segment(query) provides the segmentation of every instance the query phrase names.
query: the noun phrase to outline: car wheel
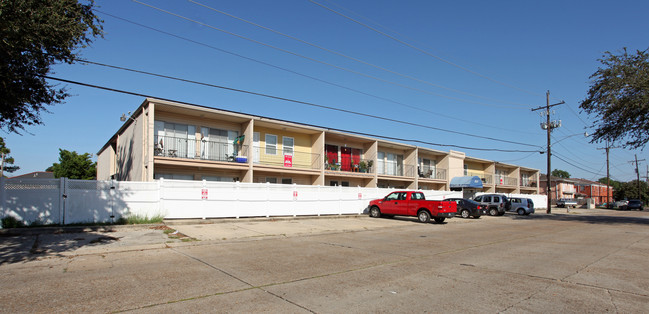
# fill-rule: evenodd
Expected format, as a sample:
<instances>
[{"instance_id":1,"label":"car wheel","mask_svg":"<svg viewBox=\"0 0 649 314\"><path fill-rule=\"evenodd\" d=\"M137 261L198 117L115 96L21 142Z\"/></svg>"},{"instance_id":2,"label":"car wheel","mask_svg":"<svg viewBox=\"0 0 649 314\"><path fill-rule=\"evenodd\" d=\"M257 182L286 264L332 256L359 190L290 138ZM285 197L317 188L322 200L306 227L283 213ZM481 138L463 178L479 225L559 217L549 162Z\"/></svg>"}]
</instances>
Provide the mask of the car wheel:
<instances>
[{"instance_id":1,"label":"car wheel","mask_svg":"<svg viewBox=\"0 0 649 314\"><path fill-rule=\"evenodd\" d=\"M470 217L470 213L467 209L463 209L461 212L461 217L464 218L468 218Z\"/></svg>"},{"instance_id":2,"label":"car wheel","mask_svg":"<svg viewBox=\"0 0 649 314\"><path fill-rule=\"evenodd\" d=\"M492 216L497 216L498 214L498 210L496 208L493 208L489 209L489 215Z\"/></svg>"},{"instance_id":3,"label":"car wheel","mask_svg":"<svg viewBox=\"0 0 649 314\"><path fill-rule=\"evenodd\" d=\"M434 220L437 223L443 223L445 221L445 217L435 217Z\"/></svg>"},{"instance_id":4,"label":"car wheel","mask_svg":"<svg viewBox=\"0 0 649 314\"><path fill-rule=\"evenodd\" d=\"M377 218L379 218L381 215L380 209L378 207L374 206L375 207L371 207L370 212L370 217Z\"/></svg>"},{"instance_id":5,"label":"car wheel","mask_svg":"<svg viewBox=\"0 0 649 314\"><path fill-rule=\"evenodd\" d=\"M521 208L522 209L518 209L517 211L518 215L523 215L525 214L525 210Z\"/></svg>"},{"instance_id":6,"label":"car wheel","mask_svg":"<svg viewBox=\"0 0 649 314\"><path fill-rule=\"evenodd\" d=\"M427 223L430 222L430 218L431 218L429 213L425 210L422 210L418 212L418 220L423 223Z\"/></svg>"}]
</instances>

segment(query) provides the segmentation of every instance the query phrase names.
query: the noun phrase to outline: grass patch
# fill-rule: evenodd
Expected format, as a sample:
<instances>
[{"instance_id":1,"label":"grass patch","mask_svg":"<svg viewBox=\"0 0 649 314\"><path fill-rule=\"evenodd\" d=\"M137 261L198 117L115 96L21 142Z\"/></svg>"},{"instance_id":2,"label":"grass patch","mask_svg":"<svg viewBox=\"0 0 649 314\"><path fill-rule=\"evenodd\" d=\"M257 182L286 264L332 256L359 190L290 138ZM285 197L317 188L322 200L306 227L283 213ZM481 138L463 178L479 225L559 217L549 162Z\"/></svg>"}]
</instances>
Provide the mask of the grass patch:
<instances>
[{"instance_id":1,"label":"grass patch","mask_svg":"<svg viewBox=\"0 0 649 314\"><path fill-rule=\"evenodd\" d=\"M163 216L159 215L151 217L145 216L135 215L131 215L133 216L123 217L119 218L117 222L119 224L155 224L162 223L164 218Z\"/></svg>"}]
</instances>

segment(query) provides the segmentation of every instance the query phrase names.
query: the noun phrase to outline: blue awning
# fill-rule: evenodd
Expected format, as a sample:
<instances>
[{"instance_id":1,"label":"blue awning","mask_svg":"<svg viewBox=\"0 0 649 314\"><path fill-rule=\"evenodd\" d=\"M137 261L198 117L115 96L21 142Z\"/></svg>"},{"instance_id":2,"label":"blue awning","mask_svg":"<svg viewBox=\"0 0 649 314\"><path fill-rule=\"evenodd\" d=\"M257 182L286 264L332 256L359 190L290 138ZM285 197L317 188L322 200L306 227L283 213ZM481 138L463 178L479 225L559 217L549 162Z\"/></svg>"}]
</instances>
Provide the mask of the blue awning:
<instances>
[{"instance_id":1,"label":"blue awning","mask_svg":"<svg viewBox=\"0 0 649 314\"><path fill-rule=\"evenodd\" d=\"M450 183L450 188L476 188L480 189L483 188L482 180L477 176L465 176L461 177L453 177Z\"/></svg>"}]
</instances>

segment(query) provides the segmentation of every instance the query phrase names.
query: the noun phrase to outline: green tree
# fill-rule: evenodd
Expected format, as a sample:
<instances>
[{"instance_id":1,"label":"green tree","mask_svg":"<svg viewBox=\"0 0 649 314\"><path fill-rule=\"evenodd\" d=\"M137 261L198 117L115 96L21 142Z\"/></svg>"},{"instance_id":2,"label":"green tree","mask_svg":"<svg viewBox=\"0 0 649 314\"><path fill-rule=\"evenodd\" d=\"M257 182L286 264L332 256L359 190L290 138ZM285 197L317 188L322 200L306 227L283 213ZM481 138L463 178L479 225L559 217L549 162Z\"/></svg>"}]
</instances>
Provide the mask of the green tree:
<instances>
[{"instance_id":1,"label":"green tree","mask_svg":"<svg viewBox=\"0 0 649 314\"><path fill-rule=\"evenodd\" d=\"M1 136L0 139L0 154L4 154L4 160L3 171L5 172L12 173L20 169L20 167L14 165L14 158L9 156L10 152L12 151L8 148L7 148L3 138Z\"/></svg>"},{"instance_id":2,"label":"green tree","mask_svg":"<svg viewBox=\"0 0 649 314\"><path fill-rule=\"evenodd\" d=\"M570 178L570 174L566 171L557 169L555 169L551 172L551 176L562 178Z\"/></svg>"},{"instance_id":3,"label":"green tree","mask_svg":"<svg viewBox=\"0 0 649 314\"><path fill-rule=\"evenodd\" d=\"M639 199L638 190L638 180L632 180L634 181L624 182L620 184L620 189L615 191L614 194L615 199ZM640 192L642 199L646 204L649 199L649 195L647 183L643 181L640 181Z\"/></svg>"},{"instance_id":4,"label":"green tree","mask_svg":"<svg viewBox=\"0 0 649 314\"><path fill-rule=\"evenodd\" d=\"M94 0L84 1L88 4L82 4L75 0L0 0L0 92L0 128L17 133L28 125L43 124L39 113L47 110L44 105L54 105L62 102L68 95L64 89L48 84L44 76L49 74L52 65L63 62L70 64L79 58L75 50L85 47L92 42L92 38L103 35L102 21L95 16L92 10Z\"/></svg>"},{"instance_id":5,"label":"green tree","mask_svg":"<svg viewBox=\"0 0 649 314\"><path fill-rule=\"evenodd\" d=\"M80 155L75 151L71 152L63 149L59 149L60 152L59 163L55 163L50 167L45 170L48 171L53 171L55 178L65 177L71 179L93 180L96 179L96 163L91 160L92 154L86 153Z\"/></svg>"},{"instance_id":6,"label":"green tree","mask_svg":"<svg viewBox=\"0 0 649 314\"><path fill-rule=\"evenodd\" d=\"M591 143L606 141L619 143L626 148L642 148L649 140L649 49L631 54L624 48L620 56L607 51L599 61L603 64L590 78L592 82L586 99L581 102L580 107L585 113L596 116L592 126L596 129L592 136Z\"/></svg>"}]
</instances>

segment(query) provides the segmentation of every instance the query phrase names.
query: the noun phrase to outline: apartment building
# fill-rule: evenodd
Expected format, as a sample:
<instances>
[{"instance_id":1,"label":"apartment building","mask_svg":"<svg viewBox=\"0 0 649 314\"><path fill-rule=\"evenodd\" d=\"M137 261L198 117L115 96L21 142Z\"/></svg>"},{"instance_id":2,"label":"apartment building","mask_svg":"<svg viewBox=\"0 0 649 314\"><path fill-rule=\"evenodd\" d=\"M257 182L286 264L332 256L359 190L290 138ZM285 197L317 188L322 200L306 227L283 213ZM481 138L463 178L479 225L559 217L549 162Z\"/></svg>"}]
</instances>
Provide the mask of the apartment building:
<instances>
[{"instance_id":1,"label":"apartment building","mask_svg":"<svg viewBox=\"0 0 649 314\"><path fill-rule=\"evenodd\" d=\"M145 100L98 153L97 178L101 180L151 181L162 178L188 180L231 181L286 184L385 187L432 190L448 190L454 186L453 179L457 177L479 177L480 187L472 187L479 191L492 192L538 194L539 170L465 156L463 152L453 151L447 152L352 134L292 122L188 104L150 98Z\"/></svg>"},{"instance_id":2,"label":"apartment building","mask_svg":"<svg viewBox=\"0 0 649 314\"><path fill-rule=\"evenodd\" d=\"M552 188L552 196L554 200L562 198L570 198L581 199L590 198L597 204L601 204L609 201L613 201L613 188L605 184L589 180L577 178L562 178L551 176ZM540 194L547 194L547 176L543 174L540 177L540 183L541 185Z\"/></svg>"}]
</instances>

